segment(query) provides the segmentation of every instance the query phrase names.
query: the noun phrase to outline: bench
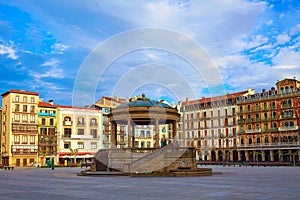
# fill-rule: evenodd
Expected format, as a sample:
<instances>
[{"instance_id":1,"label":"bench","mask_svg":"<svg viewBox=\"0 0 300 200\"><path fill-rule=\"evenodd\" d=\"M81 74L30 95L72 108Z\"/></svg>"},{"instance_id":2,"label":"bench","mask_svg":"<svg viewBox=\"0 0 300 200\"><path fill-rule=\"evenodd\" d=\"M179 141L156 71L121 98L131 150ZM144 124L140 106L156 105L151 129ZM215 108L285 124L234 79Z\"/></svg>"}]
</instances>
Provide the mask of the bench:
<instances>
[{"instance_id":1,"label":"bench","mask_svg":"<svg viewBox=\"0 0 300 200\"><path fill-rule=\"evenodd\" d=\"M14 167L12 166L4 166L4 169L7 170L14 170Z\"/></svg>"}]
</instances>

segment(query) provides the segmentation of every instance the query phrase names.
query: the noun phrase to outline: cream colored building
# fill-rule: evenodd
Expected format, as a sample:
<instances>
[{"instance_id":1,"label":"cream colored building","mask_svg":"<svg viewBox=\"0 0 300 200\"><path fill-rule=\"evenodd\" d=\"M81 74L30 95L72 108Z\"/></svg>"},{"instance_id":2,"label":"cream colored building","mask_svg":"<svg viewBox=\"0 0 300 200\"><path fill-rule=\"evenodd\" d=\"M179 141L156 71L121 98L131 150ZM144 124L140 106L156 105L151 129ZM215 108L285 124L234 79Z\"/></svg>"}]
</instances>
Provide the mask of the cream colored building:
<instances>
[{"instance_id":1,"label":"cream colored building","mask_svg":"<svg viewBox=\"0 0 300 200\"><path fill-rule=\"evenodd\" d=\"M67 165L74 162L78 163L91 161L91 159L97 151L101 146L102 136L102 113L100 110L93 108L82 107L62 106L58 106L57 123L57 133L59 137L59 145L58 149L59 163L61 165Z\"/></svg>"},{"instance_id":2,"label":"cream colored building","mask_svg":"<svg viewBox=\"0 0 300 200\"><path fill-rule=\"evenodd\" d=\"M15 166L30 166L37 161L38 139L38 107L39 97L38 93L22 90L10 90L2 95L2 135L1 142L2 162L4 165Z\"/></svg>"}]
</instances>

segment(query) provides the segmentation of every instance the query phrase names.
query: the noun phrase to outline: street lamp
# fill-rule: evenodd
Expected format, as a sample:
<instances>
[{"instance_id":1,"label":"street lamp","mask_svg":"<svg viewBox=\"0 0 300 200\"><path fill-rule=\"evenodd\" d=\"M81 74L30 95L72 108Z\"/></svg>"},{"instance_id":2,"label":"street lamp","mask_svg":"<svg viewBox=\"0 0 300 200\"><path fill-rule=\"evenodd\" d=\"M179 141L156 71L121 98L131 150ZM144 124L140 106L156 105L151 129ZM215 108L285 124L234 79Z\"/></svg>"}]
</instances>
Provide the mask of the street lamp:
<instances>
[{"instance_id":1,"label":"street lamp","mask_svg":"<svg viewBox=\"0 0 300 200\"><path fill-rule=\"evenodd\" d=\"M224 133L220 133L220 137L222 140L222 158L223 168L225 166L224 153L224 142L225 138L223 134Z\"/></svg>"},{"instance_id":2,"label":"street lamp","mask_svg":"<svg viewBox=\"0 0 300 200\"><path fill-rule=\"evenodd\" d=\"M54 154L52 154L52 160L51 165L53 171L54 169Z\"/></svg>"}]
</instances>

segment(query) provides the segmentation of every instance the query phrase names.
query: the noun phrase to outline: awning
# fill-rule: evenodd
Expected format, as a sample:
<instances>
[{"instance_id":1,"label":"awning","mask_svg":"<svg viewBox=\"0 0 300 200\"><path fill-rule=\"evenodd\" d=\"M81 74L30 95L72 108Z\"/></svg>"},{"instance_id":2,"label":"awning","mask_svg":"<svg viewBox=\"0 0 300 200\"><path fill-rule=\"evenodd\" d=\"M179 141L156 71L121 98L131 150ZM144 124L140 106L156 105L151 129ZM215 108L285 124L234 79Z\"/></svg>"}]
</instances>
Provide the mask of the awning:
<instances>
[{"instance_id":1,"label":"awning","mask_svg":"<svg viewBox=\"0 0 300 200\"><path fill-rule=\"evenodd\" d=\"M94 156L96 152L77 152L76 154L76 158L90 158L94 157ZM74 158L74 155L70 155L72 154L69 152L59 152L59 158Z\"/></svg>"}]
</instances>

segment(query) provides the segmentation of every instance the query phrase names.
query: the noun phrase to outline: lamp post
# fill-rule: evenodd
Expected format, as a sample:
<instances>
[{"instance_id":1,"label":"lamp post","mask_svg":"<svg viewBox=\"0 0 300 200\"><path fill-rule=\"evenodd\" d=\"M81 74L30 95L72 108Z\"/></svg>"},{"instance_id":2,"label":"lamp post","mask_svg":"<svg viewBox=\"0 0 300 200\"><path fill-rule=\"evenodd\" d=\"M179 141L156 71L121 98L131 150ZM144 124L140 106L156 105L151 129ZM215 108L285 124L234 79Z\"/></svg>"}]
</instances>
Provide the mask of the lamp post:
<instances>
[{"instance_id":1,"label":"lamp post","mask_svg":"<svg viewBox=\"0 0 300 200\"><path fill-rule=\"evenodd\" d=\"M223 133L222 134L221 132L220 137L222 140L221 139L222 143L222 158L223 168L225 166L224 153L224 138L225 140Z\"/></svg>"},{"instance_id":2,"label":"lamp post","mask_svg":"<svg viewBox=\"0 0 300 200\"><path fill-rule=\"evenodd\" d=\"M52 158L51 165L53 171L54 169L54 154L52 154Z\"/></svg>"}]
</instances>

